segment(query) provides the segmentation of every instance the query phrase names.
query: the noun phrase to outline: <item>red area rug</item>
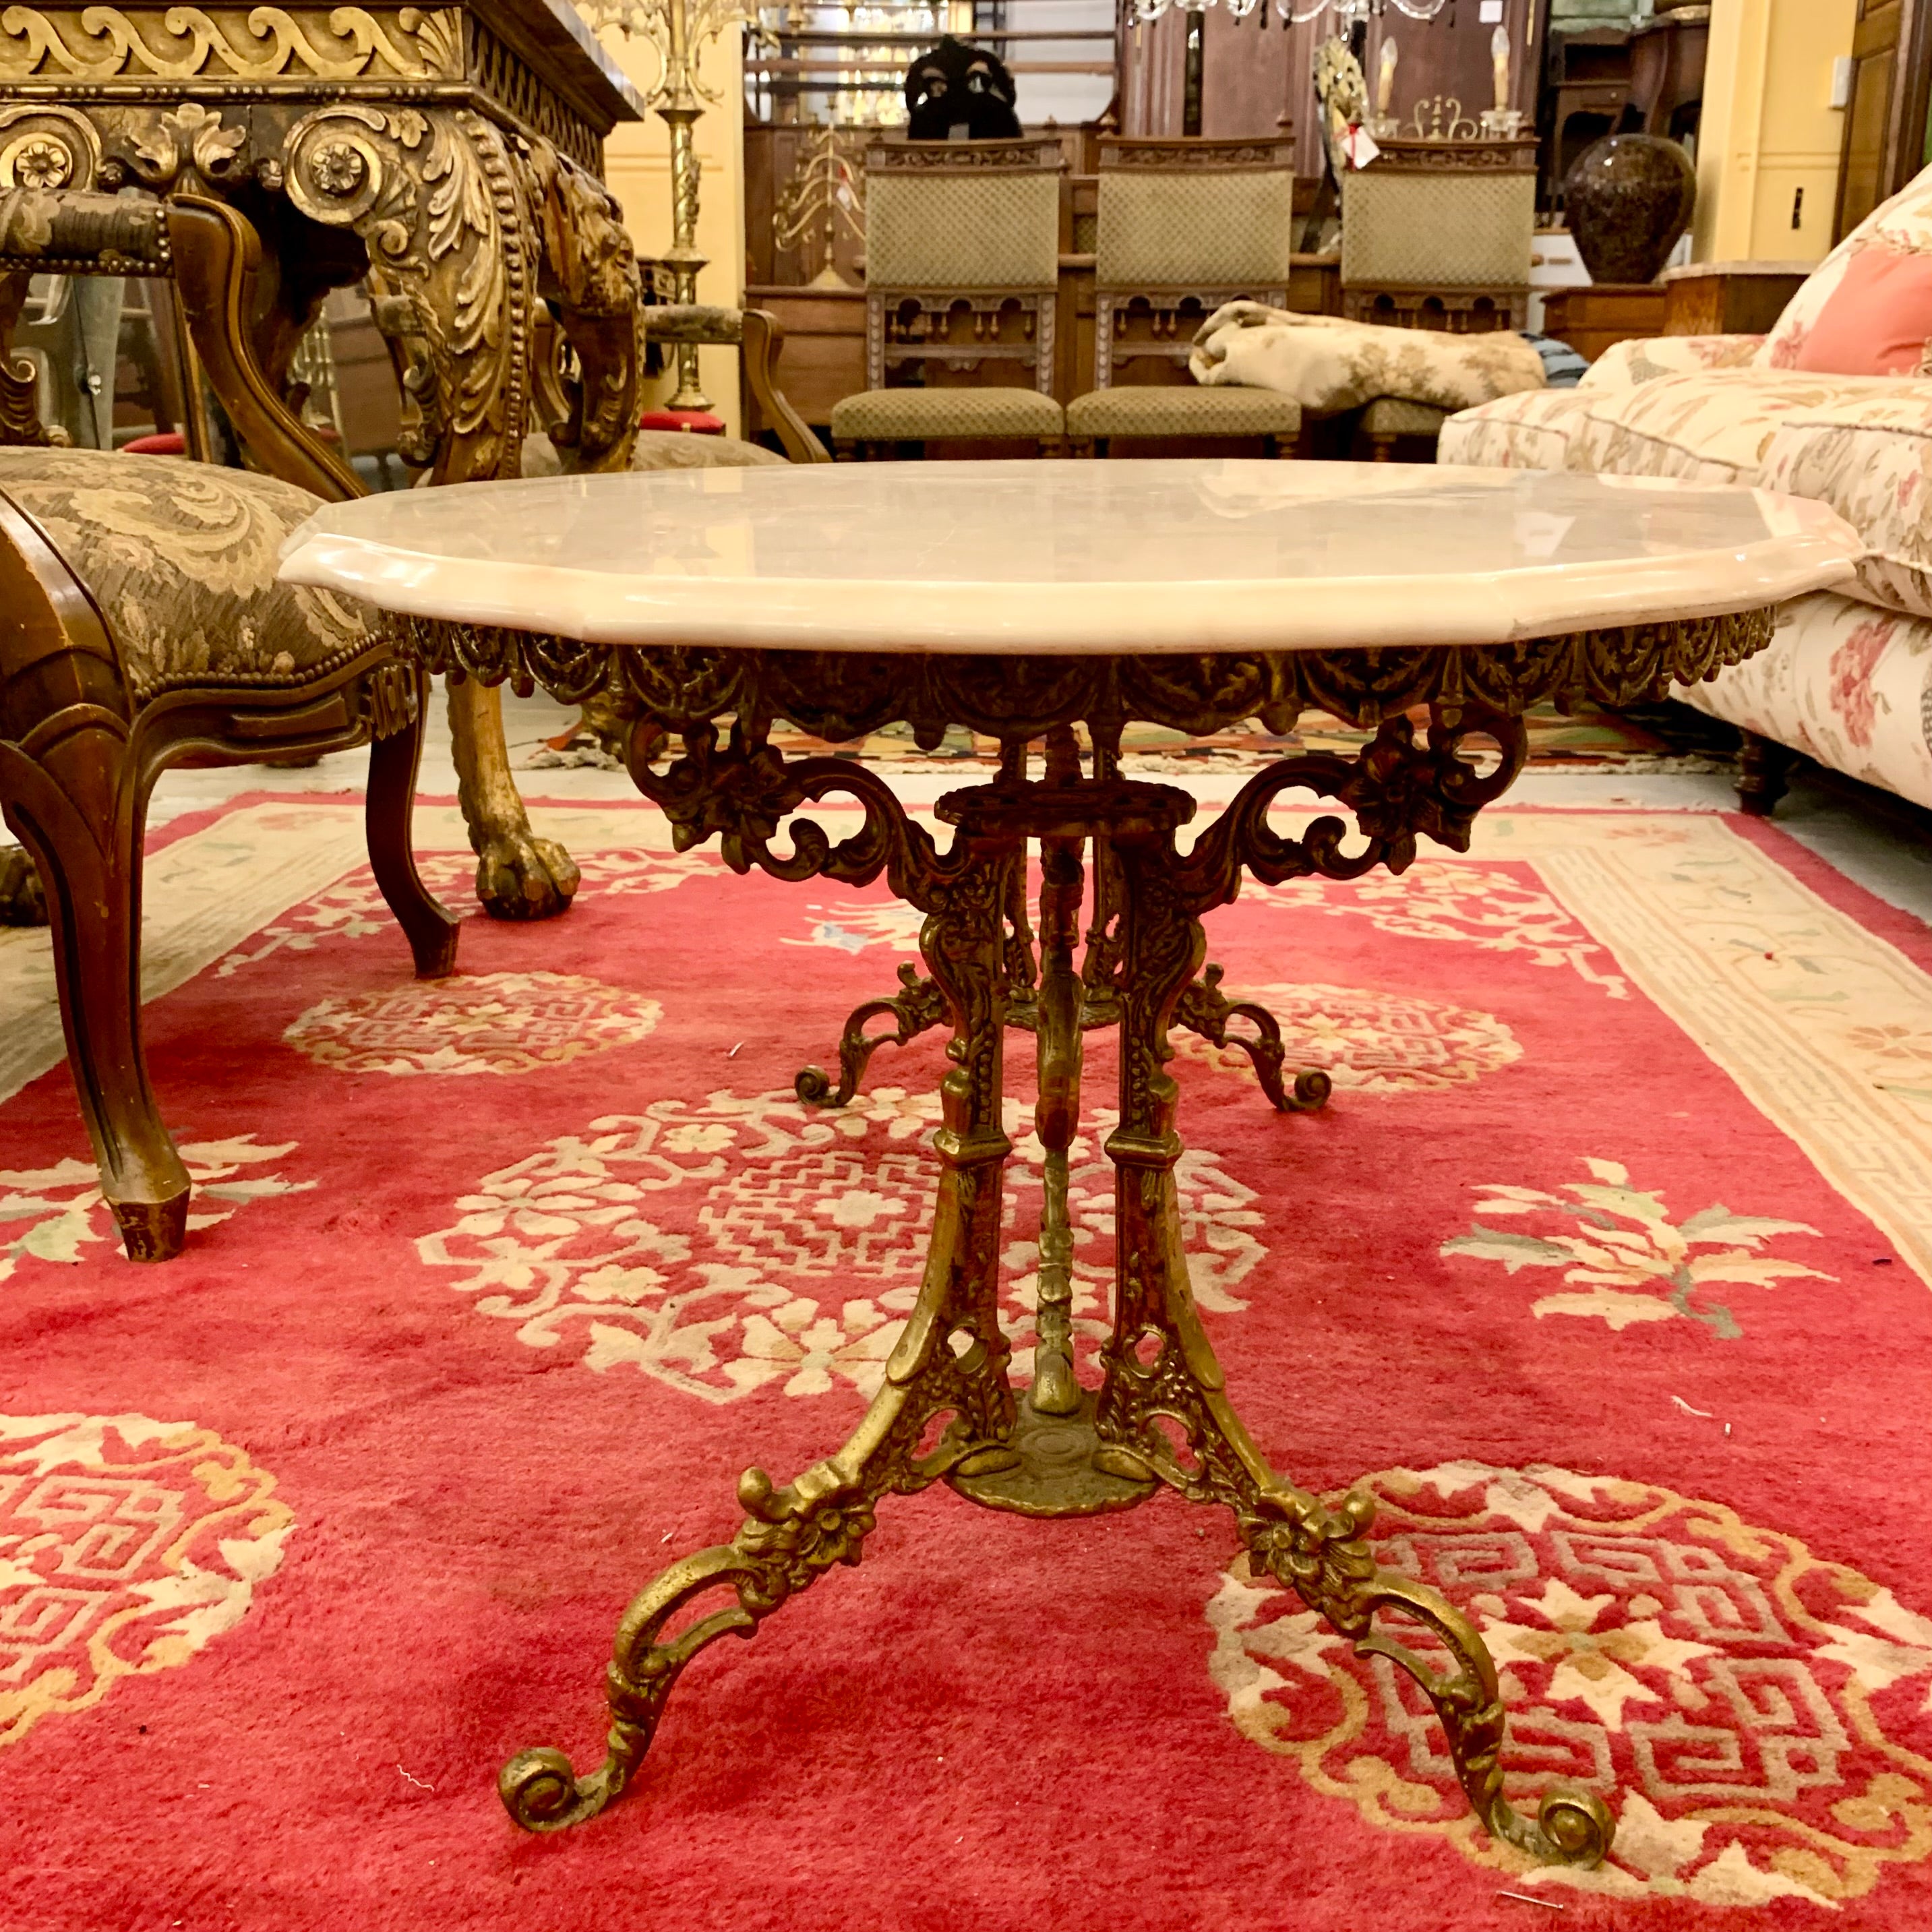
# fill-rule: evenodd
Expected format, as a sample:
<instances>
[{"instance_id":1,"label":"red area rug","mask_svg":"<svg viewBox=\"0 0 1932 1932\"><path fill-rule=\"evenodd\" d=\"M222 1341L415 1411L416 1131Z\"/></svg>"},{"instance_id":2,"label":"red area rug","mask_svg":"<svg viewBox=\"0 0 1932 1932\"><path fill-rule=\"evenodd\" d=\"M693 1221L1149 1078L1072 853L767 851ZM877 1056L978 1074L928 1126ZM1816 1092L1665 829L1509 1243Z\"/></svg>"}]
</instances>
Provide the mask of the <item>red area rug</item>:
<instances>
[{"instance_id":1,"label":"red area rug","mask_svg":"<svg viewBox=\"0 0 1932 1932\"><path fill-rule=\"evenodd\" d=\"M1503 1671L1518 1802L1557 1778L1592 1784L1619 1820L1612 1862L1594 1876L1533 1870L1474 1830L1420 1697L1247 1570L1225 1516L1163 1498L1125 1518L1040 1525L977 1510L945 1489L885 1502L866 1556L690 1670L632 1794L592 1825L548 1840L517 1834L494 1793L504 1758L541 1742L596 1760L602 1668L622 1604L664 1560L731 1533L734 1477L754 1461L782 1480L836 1444L860 1414L910 1298L927 1214L938 1036L876 1060L865 1099L842 1114L800 1108L790 1080L911 952L913 922L883 894L731 877L706 853L675 858L641 807L566 830L587 884L562 926L465 926L459 979L419 987L360 869L269 917L148 1008L152 1072L201 1187L185 1256L140 1269L115 1252L62 1068L0 1105L0 1926L11 1932L421 1928L1898 1928L1932 1924L1932 1561L1924 1529L1932 1305L1932 944L1766 828L1700 814L1501 813L1468 859L1431 854L1406 878L1254 891L1210 922L1210 951L1337 1082L1324 1114L1276 1118L1238 1060L1182 1043L1184 1200L1198 1292L1238 1401L1276 1466L1315 1488L1372 1487L1381 1559L1438 1584L1484 1627ZM1088 1358L1107 1312L1108 1055L1093 1053L1073 1204ZM246 806L172 828L157 864L235 868L346 808L316 800ZM1012 1190L1007 1303L1024 1364L1040 1169L1024 1139ZM1030 1046L1009 1056L1024 1135ZM441 852L428 869L454 896L468 862Z\"/></svg>"}]
</instances>

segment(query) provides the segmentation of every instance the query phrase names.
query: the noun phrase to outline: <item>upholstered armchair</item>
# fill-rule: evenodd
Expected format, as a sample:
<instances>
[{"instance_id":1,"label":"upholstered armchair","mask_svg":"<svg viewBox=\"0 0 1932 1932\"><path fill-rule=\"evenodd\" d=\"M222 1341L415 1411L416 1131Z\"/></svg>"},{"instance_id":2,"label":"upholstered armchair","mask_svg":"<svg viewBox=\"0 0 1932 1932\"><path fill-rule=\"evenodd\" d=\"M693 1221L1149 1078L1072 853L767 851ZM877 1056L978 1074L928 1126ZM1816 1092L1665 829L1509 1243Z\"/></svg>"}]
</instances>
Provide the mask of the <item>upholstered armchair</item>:
<instances>
[{"instance_id":1,"label":"upholstered armchair","mask_svg":"<svg viewBox=\"0 0 1932 1932\"><path fill-rule=\"evenodd\" d=\"M1292 243L1294 149L1289 142L1108 140L1100 144L1095 284L1095 389L1068 406L1067 430L1076 454L1104 453L1112 437L1262 436L1274 454L1292 445L1300 428L1300 410L1293 398L1260 389L1200 387L1185 376L1187 358L1198 324L1226 302L1245 298L1280 308L1286 303Z\"/></svg>"},{"instance_id":2,"label":"upholstered armchair","mask_svg":"<svg viewBox=\"0 0 1932 1932\"><path fill-rule=\"evenodd\" d=\"M84 268L111 256L118 272L175 277L202 364L262 474L172 458L32 446L0 447L0 815L34 861L45 890L70 1065L106 1198L131 1258L166 1260L184 1240L190 1184L149 1085L140 1040L140 949L143 828L148 796L161 771L179 760L248 763L371 745L366 828L375 879L409 943L418 977L452 970L457 921L430 896L414 868L410 830L425 681L346 604L275 580L280 543L317 506L360 493L352 472L306 430L255 362L244 319L259 312L260 254L254 230L230 208L188 197L168 202L16 190L0 197L0 274Z\"/></svg>"},{"instance_id":3,"label":"upholstered armchair","mask_svg":"<svg viewBox=\"0 0 1932 1932\"><path fill-rule=\"evenodd\" d=\"M1043 453L1058 453L1065 434L1064 412L1052 396L1062 151L1054 141L886 142L867 152L867 390L835 406L830 427L839 457L891 454L898 443L944 438L1030 442ZM969 387L932 380L943 372L990 370L1012 378L997 386Z\"/></svg>"},{"instance_id":4,"label":"upholstered armchair","mask_svg":"<svg viewBox=\"0 0 1932 1932\"><path fill-rule=\"evenodd\" d=\"M744 387L778 438L786 460L795 463L829 463L832 457L778 386L776 369L785 338L776 317L768 310L689 304L646 304L641 314L646 340L665 345L682 342L734 346L739 349ZM653 461L634 458L634 469L665 466Z\"/></svg>"}]
</instances>

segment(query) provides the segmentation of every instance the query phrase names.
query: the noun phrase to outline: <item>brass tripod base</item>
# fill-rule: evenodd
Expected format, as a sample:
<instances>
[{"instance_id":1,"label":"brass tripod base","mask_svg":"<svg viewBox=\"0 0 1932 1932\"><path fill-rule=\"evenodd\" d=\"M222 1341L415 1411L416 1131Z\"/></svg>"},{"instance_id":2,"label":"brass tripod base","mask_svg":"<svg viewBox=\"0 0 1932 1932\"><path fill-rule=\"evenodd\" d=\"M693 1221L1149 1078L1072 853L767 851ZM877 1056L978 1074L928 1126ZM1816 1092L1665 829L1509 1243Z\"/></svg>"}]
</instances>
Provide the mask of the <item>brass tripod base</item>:
<instances>
[{"instance_id":1,"label":"brass tripod base","mask_svg":"<svg viewBox=\"0 0 1932 1932\"><path fill-rule=\"evenodd\" d=\"M948 1478L952 1487L967 1498L986 1507L1036 1518L1086 1516L1132 1508L1152 1495L1157 1486L1150 1474L1137 1480L1108 1472L1104 1464L1122 1456L1105 1444L1094 1426L1093 1394L1084 1390L1078 1411L1065 1416L1042 1414L1034 1408L1030 1396L1022 1399L1005 1448L1018 1458L1011 1466L968 1474L981 1457L970 1457Z\"/></svg>"},{"instance_id":2,"label":"brass tripod base","mask_svg":"<svg viewBox=\"0 0 1932 1932\"><path fill-rule=\"evenodd\" d=\"M1130 1509L1160 1487L1228 1510L1252 1564L1293 1591L1360 1653L1384 1656L1415 1682L1434 1709L1470 1807L1487 1831L1544 1863L1595 1864L1611 1842L1611 1815L1595 1792L1550 1792L1530 1818L1504 1795L1506 1713L1495 1664L1477 1627L1438 1592L1376 1561L1367 1496L1328 1502L1279 1474L1240 1421L1199 1318L1186 1268L1175 1172L1182 1156L1168 1034L1190 999L1209 1038L1242 1014L1207 973L1200 912L1232 898L1244 865L1274 879L1315 868L1342 831L1338 820L1317 820L1306 848L1280 840L1264 824L1267 802L1293 777L1351 792L1360 777L1324 761L1282 766L1254 780L1184 858L1172 838L1196 806L1175 788L1081 774L1069 739L1050 749L1047 780L1032 782L1017 757L998 782L942 798L935 814L960 834L944 853L875 777L841 760L806 764L813 787L855 792L868 807L865 830L836 848L816 825L800 826L795 857L764 862L790 877L834 870L863 881L884 868L897 894L927 915L921 944L930 980L907 976L900 1030L908 1036L937 1008L952 1024L934 1153L936 1194L922 1284L866 1412L844 1444L781 1486L755 1466L737 1484L745 1518L732 1540L679 1558L644 1586L620 1620L605 1686L610 1721L604 1762L584 1776L551 1748L520 1752L499 1779L506 1808L525 1829L553 1832L592 1818L626 1790L650 1748L670 1694L687 1665L724 1636L748 1636L800 1591L860 1556L880 1502L946 1481L974 1503L1036 1518ZM1103 1014L1119 1034L1118 1115L1102 1150L1114 1170L1112 1329L1100 1350L1098 1392L1072 1386L1066 1160L1079 1118L1080 1041L1088 1021ZM1013 1388L999 1289L1008 1237L1001 1190L1013 1146L1005 1124L1002 1059L1010 1024L1027 1008L1040 1040L1035 1120L1046 1158L1040 1232L1036 1392ZM1450 728L1435 728L1424 754L1405 718L1387 726L1364 763L1433 782L1452 806L1484 794L1454 760ZM1014 914L1031 838L1042 848L1039 958L1019 943ZM1105 883L1083 966L1074 970L1086 852ZM708 766L694 758L662 780L664 793L694 814ZM1360 872L1371 860L1344 855L1331 863ZM784 778L762 752L764 782Z\"/></svg>"}]
</instances>

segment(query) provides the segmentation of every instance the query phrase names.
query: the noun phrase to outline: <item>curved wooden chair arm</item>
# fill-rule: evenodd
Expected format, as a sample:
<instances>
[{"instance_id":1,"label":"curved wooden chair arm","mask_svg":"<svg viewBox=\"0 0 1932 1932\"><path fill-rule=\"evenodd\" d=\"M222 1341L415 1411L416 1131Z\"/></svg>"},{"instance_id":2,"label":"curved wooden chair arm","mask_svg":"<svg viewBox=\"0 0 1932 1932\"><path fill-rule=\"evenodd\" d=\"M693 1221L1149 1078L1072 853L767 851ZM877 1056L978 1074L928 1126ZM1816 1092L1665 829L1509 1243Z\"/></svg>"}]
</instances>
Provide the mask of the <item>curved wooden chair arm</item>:
<instances>
[{"instance_id":1,"label":"curved wooden chair arm","mask_svg":"<svg viewBox=\"0 0 1932 1932\"><path fill-rule=\"evenodd\" d=\"M775 367L783 347L784 332L776 316L769 311L698 304L652 304L642 312L646 338L658 342L738 346L746 386L788 459L795 463L830 463L832 458L776 382Z\"/></svg>"},{"instance_id":2,"label":"curved wooden chair arm","mask_svg":"<svg viewBox=\"0 0 1932 1932\"><path fill-rule=\"evenodd\" d=\"M261 368L252 349L251 326L262 269L262 244L254 226L230 206L206 197L182 195L165 203L166 226L173 274L190 335L215 394L261 469L331 502L352 500L368 493L350 466L302 423Z\"/></svg>"},{"instance_id":3,"label":"curved wooden chair arm","mask_svg":"<svg viewBox=\"0 0 1932 1932\"><path fill-rule=\"evenodd\" d=\"M0 195L0 272L16 272L165 275L169 273L169 249L159 201L82 190L52 191L15 188Z\"/></svg>"}]
</instances>

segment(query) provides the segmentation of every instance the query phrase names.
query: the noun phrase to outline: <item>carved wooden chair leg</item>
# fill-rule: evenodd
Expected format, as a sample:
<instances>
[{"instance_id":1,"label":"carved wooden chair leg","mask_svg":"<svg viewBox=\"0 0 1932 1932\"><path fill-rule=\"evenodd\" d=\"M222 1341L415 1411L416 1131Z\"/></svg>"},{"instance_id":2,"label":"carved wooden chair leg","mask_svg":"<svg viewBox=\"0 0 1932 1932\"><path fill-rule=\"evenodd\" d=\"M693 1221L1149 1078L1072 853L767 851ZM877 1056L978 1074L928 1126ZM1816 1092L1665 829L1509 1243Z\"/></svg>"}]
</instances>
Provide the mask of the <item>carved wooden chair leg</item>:
<instances>
[{"instance_id":1,"label":"carved wooden chair leg","mask_svg":"<svg viewBox=\"0 0 1932 1932\"><path fill-rule=\"evenodd\" d=\"M373 740L364 811L369 860L380 890L410 944L418 980L445 977L454 970L460 921L430 893L416 868L412 838L413 806L430 685L424 675L394 665L377 674L384 702L375 707L378 732Z\"/></svg>"},{"instance_id":2,"label":"carved wooden chair leg","mask_svg":"<svg viewBox=\"0 0 1932 1932\"><path fill-rule=\"evenodd\" d=\"M520 921L550 918L566 910L579 884L579 869L560 845L535 836L510 771L499 690L470 679L448 685L449 711L461 806L472 849L479 855L476 891L485 910L492 917Z\"/></svg>"},{"instance_id":3,"label":"carved wooden chair leg","mask_svg":"<svg viewBox=\"0 0 1932 1932\"><path fill-rule=\"evenodd\" d=\"M1790 775L1798 755L1780 743L1747 730L1742 733L1736 786L1742 811L1750 815L1769 817L1787 789Z\"/></svg>"},{"instance_id":4,"label":"carved wooden chair leg","mask_svg":"<svg viewBox=\"0 0 1932 1932\"><path fill-rule=\"evenodd\" d=\"M20 846L0 847L0 926L21 927L44 926L48 922L48 911L38 870L31 856Z\"/></svg>"},{"instance_id":5,"label":"carved wooden chair leg","mask_svg":"<svg viewBox=\"0 0 1932 1932\"><path fill-rule=\"evenodd\" d=\"M70 1070L106 1198L130 1259L152 1262L172 1258L184 1244L190 1179L159 1113L148 1077L140 1034L140 953L142 832L140 807L120 813L110 826L98 826L43 773L21 774L27 780L8 801L7 821L38 862L47 890L57 985Z\"/></svg>"}]
</instances>

